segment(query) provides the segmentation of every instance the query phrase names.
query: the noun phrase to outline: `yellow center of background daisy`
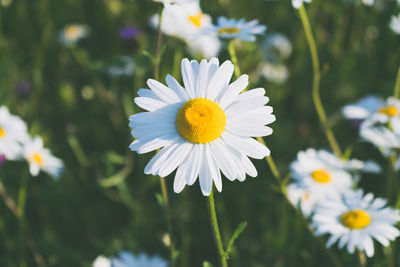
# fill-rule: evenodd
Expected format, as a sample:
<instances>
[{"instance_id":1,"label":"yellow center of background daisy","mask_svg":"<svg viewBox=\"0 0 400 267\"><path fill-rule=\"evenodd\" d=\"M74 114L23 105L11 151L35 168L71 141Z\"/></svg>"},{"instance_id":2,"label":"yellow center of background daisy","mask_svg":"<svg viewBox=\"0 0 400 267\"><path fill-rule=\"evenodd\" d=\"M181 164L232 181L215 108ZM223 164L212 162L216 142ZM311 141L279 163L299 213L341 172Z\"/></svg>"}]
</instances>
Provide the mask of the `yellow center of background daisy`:
<instances>
[{"instance_id":1,"label":"yellow center of background daisy","mask_svg":"<svg viewBox=\"0 0 400 267\"><path fill-rule=\"evenodd\" d=\"M225 128L226 122L226 117L224 111L218 104L211 100L204 98L196 98L185 103L178 112L176 121L178 132L187 140L193 143L206 144L220 137Z\"/></svg>"},{"instance_id":2,"label":"yellow center of background daisy","mask_svg":"<svg viewBox=\"0 0 400 267\"><path fill-rule=\"evenodd\" d=\"M38 153L36 153L31 156L31 160L35 162L40 166L44 165L43 164L43 160L42 156Z\"/></svg>"},{"instance_id":3,"label":"yellow center of background daisy","mask_svg":"<svg viewBox=\"0 0 400 267\"><path fill-rule=\"evenodd\" d=\"M239 28L235 27L227 27L223 28L220 28L218 31L218 35L227 34L233 34L238 33L240 32Z\"/></svg>"},{"instance_id":4,"label":"yellow center of background daisy","mask_svg":"<svg viewBox=\"0 0 400 267\"><path fill-rule=\"evenodd\" d=\"M4 137L5 136L5 132L4 128L0 127L0 138Z\"/></svg>"},{"instance_id":5,"label":"yellow center of background daisy","mask_svg":"<svg viewBox=\"0 0 400 267\"><path fill-rule=\"evenodd\" d=\"M397 107L395 106L386 106L388 107L383 107L378 110L378 112L386 115L391 117L394 116L398 115L399 113L399 111Z\"/></svg>"},{"instance_id":6,"label":"yellow center of background daisy","mask_svg":"<svg viewBox=\"0 0 400 267\"><path fill-rule=\"evenodd\" d=\"M194 26L198 28L201 27L201 23L202 25L201 21L203 14L204 13L198 13L198 14L193 16L189 16L189 19Z\"/></svg>"},{"instance_id":7,"label":"yellow center of background daisy","mask_svg":"<svg viewBox=\"0 0 400 267\"><path fill-rule=\"evenodd\" d=\"M361 210L356 209L344 213L341 217L341 223L348 228L353 229L360 229L364 228L369 225L371 219L367 212L363 210Z\"/></svg>"},{"instance_id":8,"label":"yellow center of background daisy","mask_svg":"<svg viewBox=\"0 0 400 267\"><path fill-rule=\"evenodd\" d=\"M321 183L325 184L330 182L331 180L331 174L321 169L320 169L313 171L311 174L312 178L316 181L320 183Z\"/></svg>"},{"instance_id":9,"label":"yellow center of background daisy","mask_svg":"<svg viewBox=\"0 0 400 267\"><path fill-rule=\"evenodd\" d=\"M78 38L80 30L78 26L76 25L70 25L72 26L68 26L65 31L65 36L69 39L74 39Z\"/></svg>"}]
</instances>

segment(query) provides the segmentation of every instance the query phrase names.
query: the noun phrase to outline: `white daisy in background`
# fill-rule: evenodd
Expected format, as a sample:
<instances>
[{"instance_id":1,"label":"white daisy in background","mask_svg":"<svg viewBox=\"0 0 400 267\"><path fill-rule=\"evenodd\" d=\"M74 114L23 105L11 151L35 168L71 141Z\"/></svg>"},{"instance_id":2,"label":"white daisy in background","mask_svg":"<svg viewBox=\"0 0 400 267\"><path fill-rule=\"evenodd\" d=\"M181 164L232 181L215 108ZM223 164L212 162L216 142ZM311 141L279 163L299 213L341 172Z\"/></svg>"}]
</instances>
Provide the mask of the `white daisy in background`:
<instances>
[{"instance_id":1,"label":"white daisy in background","mask_svg":"<svg viewBox=\"0 0 400 267\"><path fill-rule=\"evenodd\" d=\"M126 251L123 251L119 253L118 257L115 257L111 259L111 266L114 267L166 267L168 266L168 262L162 258L158 256L155 256L151 257L144 253L141 253L137 255L135 255L131 253Z\"/></svg>"},{"instance_id":2,"label":"white daisy in background","mask_svg":"<svg viewBox=\"0 0 400 267\"><path fill-rule=\"evenodd\" d=\"M256 39L255 35L262 35L266 31L267 27L263 25L258 24L258 20L246 21L243 19L235 20L237 19L229 19L225 17L219 17L217 21L217 25L214 25L209 28L210 33L214 34L223 39L238 39L246 41L255 41Z\"/></svg>"},{"instance_id":3,"label":"white daisy in background","mask_svg":"<svg viewBox=\"0 0 400 267\"><path fill-rule=\"evenodd\" d=\"M361 127L365 127L365 125L371 125L377 123L386 124L390 124L394 131L400 131L400 100L390 97L385 101L375 96L368 96L361 99L358 103L345 106L342 110L344 117L351 120L362 120L364 121Z\"/></svg>"},{"instance_id":4,"label":"white daisy in background","mask_svg":"<svg viewBox=\"0 0 400 267\"><path fill-rule=\"evenodd\" d=\"M220 66L217 58L213 58L208 62L204 59L200 63L186 59L182 59L182 69L183 87L169 74L166 78L167 87L155 80L148 79L147 83L150 89L140 89L134 103L149 112L138 113L131 116L129 126L133 129L132 134L136 139L130 146L130 150L145 153L162 148L150 161L145 168L145 173L165 177L178 168L174 182L174 190L177 194L182 191L186 184L191 185L199 178L201 190L204 195L209 195L212 189L213 181L218 191L222 190L221 172L231 181L235 180L244 181L247 174L253 177L257 176L257 171L248 157L260 159L270 154L269 149L251 137L269 136L273 130L266 125L276 120L271 106L265 106L269 100L263 88L258 88L242 93L248 85L248 75L242 75L234 83L229 83L233 73L234 67L230 61L226 61Z\"/></svg>"},{"instance_id":5,"label":"white daisy in background","mask_svg":"<svg viewBox=\"0 0 400 267\"><path fill-rule=\"evenodd\" d=\"M280 33L274 33L266 36L264 40L262 41L261 46L262 51L265 56L265 58L269 61L273 63L280 63L288 59L292 52L292 45L288 38L284 35Z\"/></svg>"},{"instance_id":6,"label":"white daisy in background","mask_svg":"<svg viewBox=\"0 0 400 267\"><path fill-rule=\"evenodd\" d=\"M385 127L381 126L377 127L362 127L360 131L360 135L362 139L372 144L378 148L384 156L388 156L396 151L400 151L400 133L396 133Z\"/></svg>"},{"instance_id":7,"label":"white daisy in background","mask_svg":"<svg viewBox=\"0 0 400 267\"><path fill-rule=\"evenodd\" d=\"M17 116L10 114L8 108L5 106L1 106L0 109L0 154L4 155L6 159L11 160L19 159L22 155L22 144L26 142L29 138L26 123L22 119Z\"/></svg>"},{"instance_id":8,"label":"white daisy in background","mask_svg":"<svg viewBox=\"0 0 400 267\"><path fill-rule=\"evenodd\" d=\"M393 226L400 221L400 214L399 210L386 207L386 200L381 198L374 198L372 192L364 195L361 189L356 191L350 191L344 194L342 198L326 200L318 205L312 220L312 225L315 230L314 234L318 236L326 234L331 235L327 242L328 248L338 241L339 248L346 246L349 253L354 253L356 249L364 251L368 257L372 257L374 253L374 248L373 239L375 239L384 246L389 246L389 241L392 241L400 235L400 231Z\"/></svg>"},{"instance_id":9,"label":"white daisy in background","mask_svg":"<svg viewBox=\"0 0 400 267\"><path fill-rule=\"evenodd\" d=\"M267 81L272 82L277 84L281 84L287 81L289 74L287 67L283 64L272 64L268 62L263 62L258 66L257 71L257 73L266 79Z\"/></svg>"},{"instance_id":10,"label":"white daisy in background","mask_svg":"<svg viewBox=\"0 0 400 267\"><path fill-rule=\"evenodd\" d=\"M343 192L351 189L353 184L351 175L346 170L335 165L327 162L321 154L321 152L311 148L304 151L300 151L297 156L297 160L291 163L290 167L292 173L292 177L297 185L305 189L319 201L323 200L327 197L338 197Z\"/></svg>"},{"instance_id":11,"label":"white daisy in background","mask_svg":"<svg viewBox=\"0 0 400 267\"><path fill-rule=\"evenodd\" d=\"M312 213L317 203L317 200L309 191L302 187L300 187L295 183L291 183L287 185L286 190L288 198L292 205L300 210L302 214L305 218L309 218Z\"/></svg>"},{"instance_id":12,"label":"white daisy in background","mask_svg":"<svg viewBox=\"0 0 400 267\"><path fill-rule=\"evenodd\" d=\"M362 3L368 6L372 6L374 4L374 0L362 0Z\"/></svg>"},{"instance_id":13,"label":"white daisy in background","mask_svg":"<svg viewBox=\"0 0 400 267\"><path fill-rule=\"evenodd\" d=\"M89 27L85 25L77 24L69 24L63 28L59 35L59 38L60 42L67 46L71 46L75 45L78 41L88 36L89 32Z\"/></svg>"},{"instance_id":14,"label":"white daisy in background","mask_svg":"<svg viewBox=\"0 0 400 267\"><path fill-rule=\"evenodd\" d=\"M393 16L392 15L391 20L389 25L393 32L397 34L400 34L400 14L397 16Z\"/></svg>"},{"instance_id":15,"label":"white daisy in background","mask_svg":"<svg viewBox=\"0 0 400 267\"><path fill-rule=\"evenodd\" d=\"M97 257L94 261L92 265L92 267L111 267L111 260L108 258L102 255L101 255Z\"/></svg>"},{"instance_id":16,"label":"white daisy in background","mask_svg":"<svg viewBox=\"0 0 400 267\"><path fill-rule=\"evenodd\" d=\"M210 58L217 55L219 52L221 44L218 38L205 33L204 30L212 26L212 21L210 16L202 12L198 1L189 3L165 6L163 13L161 28L165 34L179 38L186 42L191 52L195 54L201 54L205 57ZM151 20L152 26L156 28L159 22L159 15L154 15Z\"/></svg>"},{"instance_id":17,"label":"white daisy in background","mask_svg":"<svg viewBox=\"0 0 400 267\"><path fill-rule=\"evenodd\" d=\"M303 5L303 1L305 3L310 3L313 1L311 0L292 0L292 4L294 8L298 9Z\"/></svg>"},{"instance_id":18,"label":"white daisy in background","mask_svg":"<svg viewBox=\"0 0 400 267\"><path fill-rule=\"evenodd\" d=\"M315 152L317 153L319 158L332 166L335 168L343 169L347 171L355 173L357 172L376 173L380 173L381 171L381 167L375 162L370 160L364 161L363 161L356 159L342 160L344 159L339 158L333 153L329 152L325 150L319 150Z\"/></svg>"},{"instance_id":19,"label":"white daisy in background","mask_svg":"<svg viewBox=\"0 0 400 267\"><path fill-rule=\"evenodd\" d=\"M58 178L61 174L63 170L63 162L59 159L55 157L51 154L49 149L43 147L43 141L41 137L35 137L34 139L29 141L25 143L24 148L23 155L29 164L29 171L32 176L37 176L40 170L44 171L50 175L54 178Z\"/></svg>"}]
</instances>

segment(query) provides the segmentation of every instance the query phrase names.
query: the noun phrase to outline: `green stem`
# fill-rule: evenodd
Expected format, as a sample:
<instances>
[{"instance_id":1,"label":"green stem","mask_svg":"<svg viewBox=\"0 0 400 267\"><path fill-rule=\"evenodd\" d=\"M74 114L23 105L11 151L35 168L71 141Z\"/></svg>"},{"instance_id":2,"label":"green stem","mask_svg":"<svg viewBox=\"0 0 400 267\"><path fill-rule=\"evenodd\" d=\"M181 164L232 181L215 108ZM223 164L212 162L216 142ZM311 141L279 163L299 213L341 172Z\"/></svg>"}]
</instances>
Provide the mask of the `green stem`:
<instances>
[{"instance_id":1,"label":"green stem","mask_svg":"<svg viewBox=\"0 0 400 267\"><path fill-rule=\"evenodd\" d=\"M26 257L25 253L26 243L26 234L25 236L26 231L25 218L25 213L26 199L27 191L28 175L22 175L21 185L20 186L18 196L18 222L20 230L20 234L19 238L20 244L20 267L22 267L26 266Z\"/></svg>"},{"instance_id":2,"label":"green stem","mask_svg":"<svg viewBox=\"0 0 400 267\"><path fill-rule=\"evenodd\" d=\"M327 120L327 117L321 101L320 94L320 82L321 76L320 67L317 49L316 44L314 39L309 21L304 5L303 5L298 9L308 44L311 56L313 68L313 79L312 94L315 107L322 127L324 131L330 145L333 151L337 157L341 157L342 153L331 128Z\"/></svg>"},{"instance_id":3,"label":"green stem","mask_svg":"<svg viewBox=\"0 0 400 267\"><path fill-rule=\"evenodd\" d=\"M208 198L207 196L208 203L208 207L210 223L212 230L213 235L216 243L217 249L217 253L219 254L222 267L226 267L228 266L227 261L224 250L220 232L218 225L214 199L213 192L212 190Z\"/></svg>"},{"instance_id":4,"label":"green stem","mask_svg":"<svg viewBox=\"0 0 400 267\"><path fill-rule=\"evenodd\" d=\"M234 65L234 70L236 78L239 78L241 76L241 72L237 57L236 52L234 45L234 40L231 40L228 44L228 49L232 62Z\"/></svg>"},{"instance_id":5,"label":"green stem","mask_svg":"<svg viewBox=\"0 0 400 267\"><path fill-rule=\"evenodd\" d=\"M174 266L176 251L173 237L172 232L172 222L170 213L169 202L168 193L166 185L165 178L161 177L160 178L160 184L163 198L165 211L167 219L167 226L170 238L170 245L169 245L171 257L171 266Z\"/></svg>"},{"instance_id":6,"label":"green stem","mask_svg":"<svg viewBox=\"0 0 400 267\"><path fill-rule=\"evenodd\" d=\"M159 73L160 57L162 42L162 29L161 29L164 7L162 7L159 14L159 21L157 31L157 40L156 55L154 61L154 76L155 80L158 80L159 78Z\"/></svg>"},{"instance_id":7,"label":"green stem","mask_svg":"<svg viewBox=\"0 0 400 267\"><path fill-rule=\"evenodd\" d=\"M399 67L396 80L394 91L394 96L395 98L399 98L400 96L400 65Z\"/></svg>"}]
</instances>

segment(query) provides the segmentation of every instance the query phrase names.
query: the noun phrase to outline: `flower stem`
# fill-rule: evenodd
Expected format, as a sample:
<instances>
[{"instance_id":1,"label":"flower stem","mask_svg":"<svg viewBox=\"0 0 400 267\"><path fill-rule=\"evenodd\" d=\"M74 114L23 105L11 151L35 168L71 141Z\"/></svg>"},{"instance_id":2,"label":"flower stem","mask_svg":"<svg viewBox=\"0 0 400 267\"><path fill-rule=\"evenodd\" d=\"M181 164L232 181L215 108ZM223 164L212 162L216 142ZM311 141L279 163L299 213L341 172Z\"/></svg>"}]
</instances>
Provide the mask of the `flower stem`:
<instances>
[{"instance_id":1,"label":"flower stem","mask_svg":"<svg viewBox=\"0 0 400 267\"><path fill-rule=\"evenodd\" d=\"M315 107L322 127L324 131L330 145L333 151L339 158L342 157L342 153L331 128L327 120L327 117L321 101L320 94L320 82L321 76L320 67L317 49L307 14L303 4L299 9L299 13L305 33L311 56L313 68L313 77L312 94Z\"/></svg>"},{"instance_id":2,"label":"flower stem","mask_svg":"<svg viewBox=\"0 0 400 267\"><path fill-rule=\"evenodd\" d=\"M281 184L281 175L278 169L272 156L266 156L265 158L269 166L274 177L277 181L280 186ZM263 138L261 137L257 137L257 140L261 143L266 146L266 144Z\"/></svg>"},{"instance_id":3,"label":"flower stem","mask_svg":"<svg viewBox=\"0 0 400 267\"><path fill-rule=\"evenodd\" d=\"M234 66L234 70L236 78L239 78L241 76L241 72L237 57L236 52L234 45L234 40L231 40L228 44L228 50L232 61L235 67Z\"/></svg>"},{"instance_id":4,"label":"flower stem","mask_svg":"<svg viewBox=\"0 0 400 267\"><path fill-rule=\"evenodd\" d=\"M221 265L222 267L226 267L228 266L222 241L220 231L218 225L216 212L215 207L215 203L213 194L212 190L208 198L207 196L208 203L208 207L210 223L215 241L216 243L217 251L220 257Z\"/></svg>"},{"instance_id":5,"label":"flower stem","mask_svg":"<svg viewBox=\"0 0 400 267\"><path fill-rule=\"evenodd\" d=\"M395 98L399 98L400 96L400 65L399 67L396 80L394 91L394 96Z\"/></svg>"},{"instance_id":6,"label":"flower stem","mask_svg":"<svg viewBox=\"0 0 400 267\"><path fill-rule=\"evenodd\" d=\"M165 211L167 218L167 226L170 237L170 245L169 245L171 256L171 265L174 266L175 257L176 255L176 251L174 242L172 234L172 225L170 212L169 203L168 193L166 185L165 178L161 177L160 178L160 182L161 188L164 204Z\"/></svg>"},{"instance_id":7,"label":"flower stem","mask_svg":"<svg viewBox=\"0 0 400 267\"><path fill-rule=\"evenodd\" d=\"M156 53L154 61L154 76L155 80L158 80L159 78L159 71L160 61L160 57L162 42L162 29L161 29L164 7L162 7L159 14L159 21L157 29L157 40Z\"/></svg>"}]
</instances>

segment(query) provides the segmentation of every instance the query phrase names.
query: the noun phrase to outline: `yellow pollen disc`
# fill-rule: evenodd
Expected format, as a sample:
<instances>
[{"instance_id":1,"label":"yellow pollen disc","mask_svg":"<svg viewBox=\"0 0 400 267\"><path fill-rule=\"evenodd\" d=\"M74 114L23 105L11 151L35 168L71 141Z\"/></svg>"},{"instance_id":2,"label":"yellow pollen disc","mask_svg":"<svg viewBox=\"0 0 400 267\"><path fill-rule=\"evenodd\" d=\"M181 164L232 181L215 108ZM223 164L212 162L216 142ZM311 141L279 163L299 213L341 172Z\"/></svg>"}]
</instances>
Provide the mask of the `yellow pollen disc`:
<instances>
[{"instance_id":1,"label":"yellow pollen disc","mask_svg":"<svg viewBox=\"0 0 400 267\"><path fill-rule=\"evenodd\" d=\"M225 128L226 122L226 117L224 111L218 104L211 100L204 98L196 98L185 103L178 112L176 123L178 131L184 138L192 143L204 144L212 141L220 137Z\"/></svg>"},{"instance_id":2,"label":"yellow pollen disc","mask_svg":"<svg viewBox=\"0 0 400 267\"><path fill-rule=\"evenodd\" d=\"M5 136L5 132L4 128L0 127L0 138L3 138Z\"/></svg>"},{"instance_id":3,"label":"yellow pollen disc","mask_svg":"<svg viewBox=\"0 0 400 267\"><path fill-rule=\"evenodd\" d=\"M235 27L227 27L223 28L220 28L218 31L218 35L227 34L233 34L238 33L240 32L239 28Z\"/></svg>"},{"instance_id":4,"label":"yellow pollen disc","mask_svg":"<svg viewBox=\"0 0 400 267\"><path fill-rule=\"evenodd\" d=\"M40 166L44 165L43 164L43 159L41 155L37 153L36 153L31 156L31 160L35 162Z\"/></svg>"},{"instance_id":5,"label":"yellow pollen disc","mask_svg":"<svg viewBox=\"0 0 400 267\"><path fill-rule=\"evenodd\" d=\"M65 36L69 39L74 39L78 38L80 32L80 28L76 25L72 25L68 26L65 30Z\"/></svg>"},{"instance_id":6,"label":"yellow pollen disc","mask_svg":"<svg viewBox=\"0 0 400 267\"><path fill-rule=\"evenodd\" d=\"M331 174L321 169L320 169L313 171L311 174L312 178L316 181L320 183L327 184L325 183L330 183L331 179Z\"/></svg>"},{"instance_id":7,"label":"yellow pollen disc","mask_svg":"<svg viewBox=\"0 0 400 267\"><path fill-rule=\"evenodd\" d=\"M203 13L198 13L198 14L193 16L189 16L189 19L194 26L198 28L201 27L202 23L201 21L202 19Z\"/></svg>"},{"instance_id":8,"label":"yellow pollen disc","mask_svg":"<svg viewBox=\"0 0 400 267\"><path fill-rule=\"evenodd\" d=\"M366 211L356 209L343 213L341 217L341 223L348 228L353 229L360 229L364 228L370 224L371 219L369 215Z\"/></svg>"},{"instance_id":9,"label":"yellow pollen disc","mask_svg":"<svg viewBox=\"0 0 400 267\"><path fill-rule=\"evenodd\" d=\"M391 117L394 116L398 115L399 113L399 111L397 107L395 106L386 106L388 107L383 107L378 110L378 112L386 115Z\"/></svg>"},{"instance_id":10,"label":"yellow pollen disc","mask_svg":"<svg viewBox=\"0 0 400 267\"><path fill-rule=\"evenodd\" d=\"M304 200L308 201L306 200L309 200L309 194L307 193L303 196Z\"/></svg>"}]
</instances>

